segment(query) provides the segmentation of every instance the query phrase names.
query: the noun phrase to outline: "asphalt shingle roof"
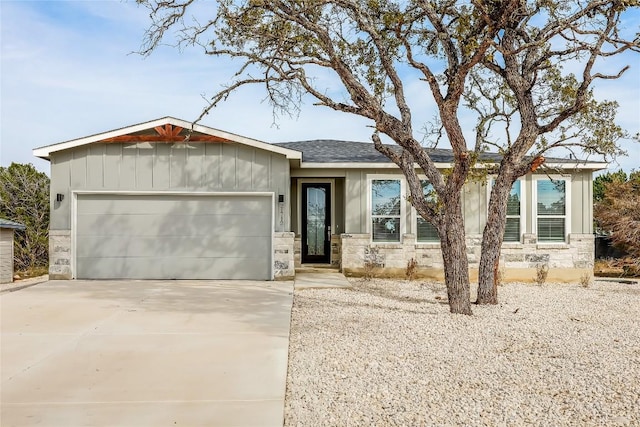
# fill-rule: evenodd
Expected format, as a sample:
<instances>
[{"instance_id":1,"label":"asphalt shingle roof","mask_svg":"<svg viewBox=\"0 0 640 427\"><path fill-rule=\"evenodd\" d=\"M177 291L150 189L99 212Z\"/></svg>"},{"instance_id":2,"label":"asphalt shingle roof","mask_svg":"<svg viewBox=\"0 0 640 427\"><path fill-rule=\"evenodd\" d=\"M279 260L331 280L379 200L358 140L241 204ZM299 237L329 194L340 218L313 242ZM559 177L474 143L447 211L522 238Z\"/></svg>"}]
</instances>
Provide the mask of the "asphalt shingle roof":
<instances>
[{"instance_id":1,"label":"asphalt shingle roof","mask_svg":"<svg viewBox=\"0 0 640 427\"><path fill-rule=\"evenodd\" d=\"M373 143L335 140L309 140L307 141L300 141L288 142L273 144L286 148L302 152L304 162L321 163L390 163L389 159L375 149ZM453 158L451 150L437 149L430 149L429 152L432 158L436 162L451 162ZM395 145L387 145L392 149L398 151L399 147Z\"/></svg>"},{"instance_id":2,"label":"asphalt shingle roof","mask_svg":"<svg viewBox=\"0 0 640 427\"><path fill-rule=\"evenodd\" d=\"M389 159L375 149L373 143L322 139L318 140L298 141L278 143L273 144L281 147L302 152L304 162L317 163L390 163ZM453 162L453 154L452 150L435 148L436 149L425 148L434 162L439 163L449 163ZM495 153L484 153L480 156L482 160L499 162L503 156ZM557 163L576 163L583 162L573 159L567 159L547 158L547 161L553 161ZM392 149L399 150L398 145L387 145Z\"/></svg>"}]
</instances>

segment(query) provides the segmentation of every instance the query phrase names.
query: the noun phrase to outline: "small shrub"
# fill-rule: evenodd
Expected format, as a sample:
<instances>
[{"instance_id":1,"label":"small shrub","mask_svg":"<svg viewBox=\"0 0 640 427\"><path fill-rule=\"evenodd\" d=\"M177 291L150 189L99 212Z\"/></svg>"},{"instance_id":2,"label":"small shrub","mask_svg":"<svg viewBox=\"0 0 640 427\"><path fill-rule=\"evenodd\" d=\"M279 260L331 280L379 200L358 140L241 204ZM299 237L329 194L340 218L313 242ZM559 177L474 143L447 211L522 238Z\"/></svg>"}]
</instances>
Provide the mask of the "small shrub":
<instances>
[{"instance_id":1,"label":"small shrub","mask_svg":"<svg viewBox=\"0 0 640 427\"><path fill-rule=\"evenodd\" d=\"M547 264L538 264L536 267L536 275L535 280L538 285L542 285L546 282L549 270L549 268Z\"/></svg>"},{"instance_id":2,"label":"small shrub","mask_svg":"<svg viewBox=\"0 0 640 427\"><path fill-rule=\"evenodd\" d=\"M364 262L363 271L363 278L365 281L369 281L375 277L375 273L377 266L376 262L370 261L366 261Z\"/></svg>"},{"instance_id":3,"label":"small shrub","mask_svg":"<svg viewBox=\"0 0 640 427\"><path fill-rule=\"evenodd\" d=\"M378 267L382 267L381 257L378 248L374 247L370 247L365 249L364 263L363 268L363 277L365 281L368 281L375 277Z\"/></svg>"},{"instance_id":4,"label":"small shrub","mask_svg":"<svg viewBox=\"0 0 640 427\"><path fill-rule=\"evenodd\" d=\"M406 270L405 272L407 280L412 281L414 280L417 273L417 270L418 266L417 261L413 258L412 258L408 260Z\"/></svg>"},{"instance_id":5,"label":"small shrub","mask_svg":"<svg viewBox=\"0 0 640 427\"><path fill-rule=\"evenodd\" d=\"M590 287L593 283L593 276L590 272L586 271L588 272L584 272L580 279L580 285L585 288L586 288Z\"/></svg>"}]
</instances>

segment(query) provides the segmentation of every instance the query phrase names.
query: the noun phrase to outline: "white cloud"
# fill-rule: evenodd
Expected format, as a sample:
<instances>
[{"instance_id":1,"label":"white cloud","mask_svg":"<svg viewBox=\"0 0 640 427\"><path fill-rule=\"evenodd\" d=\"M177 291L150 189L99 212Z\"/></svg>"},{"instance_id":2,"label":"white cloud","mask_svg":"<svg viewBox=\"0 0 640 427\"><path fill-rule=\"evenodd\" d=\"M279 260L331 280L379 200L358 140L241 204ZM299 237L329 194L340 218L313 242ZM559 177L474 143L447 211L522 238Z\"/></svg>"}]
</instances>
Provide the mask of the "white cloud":
<instances>
[{"instance_id":1,"label":"white cloud","mask_svg":"<svg viewBox=\"0 0 640 427\"><path fill-rule=\"evenodd\" d=\"M162 47L148 59L131 53L139 48L148 19L147 11L129 3L103 1L97 2L37 2L3 1L1 18L2 44L2 84L0 164L6 165L12 162L31 163L48 172L48 163L34 158L31 152L33 148L80 137L168 115L190 120L198 116L205 103L200 94L216 92L234 70L230 63L216 61L195 48L181 52L169 47ZM367 120L314 106L310 100L305 103L299 118L281 117L275 127L270 106L264 101L264 89L257 87L247 87L237 92L203 120L203 124L270 142L325 138L369 141L372 131ZM638 80L638 59L634 57L634 68L621 80L600 85L595 93L620 101L620 122L631 131L637 132L640 121L640 84ZM425 83L420 82L407 86L410 101L414 106L414 124L418 132L422 124L432 119L435 112L432 98ZM319 72L318 83L332 93L340 91L330 72ZM630 146L634 154L621 162L625 168L638 167L638 148ZM474 123L470 116L465 115L462 119L470 137Z\"/></svg>"}]
</instances>

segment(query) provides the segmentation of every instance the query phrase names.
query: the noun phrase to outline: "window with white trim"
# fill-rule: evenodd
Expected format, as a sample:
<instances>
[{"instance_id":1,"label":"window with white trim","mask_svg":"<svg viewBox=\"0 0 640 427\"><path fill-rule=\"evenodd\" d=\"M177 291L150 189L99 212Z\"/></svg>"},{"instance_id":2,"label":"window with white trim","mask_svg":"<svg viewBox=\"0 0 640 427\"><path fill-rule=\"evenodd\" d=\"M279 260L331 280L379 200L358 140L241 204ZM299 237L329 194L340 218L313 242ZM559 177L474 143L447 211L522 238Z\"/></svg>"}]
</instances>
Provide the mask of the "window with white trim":
<instances>
[{"instance_id":1,"label":"window with white trim","mask_svg":"<svg viewBox=\"0 0 640 427\"><path fill-rule=\"evenodd\" d=\"M506 220L503 241L508 242L520 242L521 230L521 205L522 201L521 186L521 181L517 180L513 184L510 191L507 202L506 215Z\"/></svg>"},{"instance_id":2,"label":"window with white trim","mask_svg":"<svg viewBox=\"0 0 640 427\"><path fill-rule=\"evenodd\" d=\"M397 179L371 179L371 222L372 238L374 242L400 242L401 232L401 205L402 201L401 192L401 180Z\"/></svg>"},{"instance_id":3,"label":"window with white trim","mask_svg":"<svg viewBox=\"0 0 640 427\"><path fill-rule=\"evenodd\" d=\"M440 240L436 228L429 222L416 213L416 238L418 242L439 242ZM434 201L435 197L433 187L427 180L421 180L421 184L425 198L429 201Z\"/></svg>"},{"instance_id":4,"label":"window with white trim","mask_svg":"<svg viewBox=\"0 0 640 427\"><path fill-rule=\"evenodd\" d=\"M564 242L567 230L567 181L564 179L538 179L536 182L536 205L537 237L539 242Z\"/></svg>"},{"instance_id":5,"label":"window with white trim","mask_svg":"<svg viewBox=\"0 0 640 427\"><path fill-rule=\"evenodd\" d=\"M505 229L503 237L503 242L520 242L523 226L523 188L520 180L516 180L513 184L510 191L507 202ZM495 181L491 179L491 188L493 188ZM489 191L488 197L490 197L490 193Z\"/></svg>"}]
</instances>

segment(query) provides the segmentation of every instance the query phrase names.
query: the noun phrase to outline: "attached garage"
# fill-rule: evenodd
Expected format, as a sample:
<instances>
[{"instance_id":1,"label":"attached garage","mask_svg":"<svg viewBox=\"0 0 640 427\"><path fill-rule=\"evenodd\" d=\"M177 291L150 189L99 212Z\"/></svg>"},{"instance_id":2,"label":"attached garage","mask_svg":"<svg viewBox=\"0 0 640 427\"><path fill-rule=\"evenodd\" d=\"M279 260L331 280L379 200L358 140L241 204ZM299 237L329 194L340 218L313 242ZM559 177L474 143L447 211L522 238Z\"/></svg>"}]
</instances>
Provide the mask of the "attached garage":
<instances>
[{"instance_id":1,"label":"attached garage","mask_svg":"<svg viewBox=\"0 0 640 427\"><path fill-rule=\"evenodd\" d=\"M146 194L130 195L108 194L77 194L77 224L75 240L76 250L76 277L82 279L240 279L271 280L272 236L272 194L183 194Z\"/></svg>"},{"instance_id":2,"label":"attached garage","mask_svg":"<svg viewBox=\"0 0 640 427\"><path fill-rule=\"evenodd\" d=\"M302 161L300 152L170 117L160 119L35 149L34 155L51 161L51 209L49 239L49 278L56 279L233 279L270 280L292 278L294 273L294 234L290 231L290 167Z\"/></svg>"}]
</instances>

